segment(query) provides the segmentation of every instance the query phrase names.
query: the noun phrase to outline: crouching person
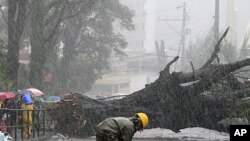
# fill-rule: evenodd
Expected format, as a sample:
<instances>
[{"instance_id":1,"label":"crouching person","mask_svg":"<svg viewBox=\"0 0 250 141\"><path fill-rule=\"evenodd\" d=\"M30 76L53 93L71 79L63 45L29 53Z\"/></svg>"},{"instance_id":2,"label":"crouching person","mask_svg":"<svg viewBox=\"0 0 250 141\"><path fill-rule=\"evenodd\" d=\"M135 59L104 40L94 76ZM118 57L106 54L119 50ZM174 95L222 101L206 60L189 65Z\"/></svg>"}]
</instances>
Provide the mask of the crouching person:
<instances>
[{"instance_id":1,"label":"crouching person","mask_svg":"<svg viewBox=\"0 0 250 141\"><path fill-rule=\"evenodd\" d=\"M96 133L96 141L132 141L133 135L134 137L135 132L140 131L142 131L148 124L148 116L144 113L138 113L133 117L128 118L124 117L118 117L108 118L103 121L97 125L96 129L95 127Z\"/></svg>"}]
</instances>

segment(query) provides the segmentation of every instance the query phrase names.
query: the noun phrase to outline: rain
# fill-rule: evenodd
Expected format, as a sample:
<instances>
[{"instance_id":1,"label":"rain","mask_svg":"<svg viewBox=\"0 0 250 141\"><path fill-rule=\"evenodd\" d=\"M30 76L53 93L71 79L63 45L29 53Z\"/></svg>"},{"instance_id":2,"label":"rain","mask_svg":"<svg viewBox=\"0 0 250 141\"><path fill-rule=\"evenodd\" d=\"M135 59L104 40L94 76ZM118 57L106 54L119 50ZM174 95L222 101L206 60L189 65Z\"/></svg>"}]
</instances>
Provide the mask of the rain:
<instances>
[{"instance_id":1,"label":"rain","mask_svg":"<svg viewBox=\"0 0 250 141\"><path fill-rule=\"evenodd\" d=\"M105 119L113 117L131 117L140 112L146 113L148 117L148 126L142 131L137 131L133 137L133 141L152 141L173 140L184 141L188 140L207 141L213 140L220 141L230 140L230 128L232 131L234 125L249 125L250 115L250 75L249 71L250 59L250 19L250 0L108 0L0 0L0 113L1 117L0 140L6 128L13 140L20 140L24 138L18 116L13 124L8 124L8 117L14 119L7 114L6 126L2 124L6 108L9 113L23 113L19 102L23 100L23 95L29 95L34 106L32 121L32 130L27 139L56 141L63 140L80 140L95 141L96 126ZM6 103L9 99L13 100L13 107L9 108Z\"/></svg>"}]
</instances>

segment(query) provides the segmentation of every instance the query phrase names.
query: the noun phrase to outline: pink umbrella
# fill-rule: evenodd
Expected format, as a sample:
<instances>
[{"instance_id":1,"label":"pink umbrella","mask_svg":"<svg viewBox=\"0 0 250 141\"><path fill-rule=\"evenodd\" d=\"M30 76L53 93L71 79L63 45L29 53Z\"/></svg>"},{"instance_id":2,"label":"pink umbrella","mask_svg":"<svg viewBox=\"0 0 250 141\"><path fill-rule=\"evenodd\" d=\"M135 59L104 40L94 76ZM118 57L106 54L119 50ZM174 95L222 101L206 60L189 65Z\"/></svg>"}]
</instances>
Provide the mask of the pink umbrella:
<instances>
[{"instance_id":1,"label":"pink umbrella","mask_svg":"<svg viewBox=\"0 0 250 141\"><path fill-rule=\"evenodd\" d=\"M3 100L13 98L16 96L15 93L11 92L0 92L0 99Z\"/></svg>"},{"instance_id":2,"label":"pink umbrella","mask_svg":"<svg viewBox=\"0 0 250 141\"><path fill-rule=\"evenodd\" d=\"M34 88L28 88L30 89L25 89L30 92L32 96L39 96L44 95L44 93L38 89Z\"/></svg>"}]
</instances>

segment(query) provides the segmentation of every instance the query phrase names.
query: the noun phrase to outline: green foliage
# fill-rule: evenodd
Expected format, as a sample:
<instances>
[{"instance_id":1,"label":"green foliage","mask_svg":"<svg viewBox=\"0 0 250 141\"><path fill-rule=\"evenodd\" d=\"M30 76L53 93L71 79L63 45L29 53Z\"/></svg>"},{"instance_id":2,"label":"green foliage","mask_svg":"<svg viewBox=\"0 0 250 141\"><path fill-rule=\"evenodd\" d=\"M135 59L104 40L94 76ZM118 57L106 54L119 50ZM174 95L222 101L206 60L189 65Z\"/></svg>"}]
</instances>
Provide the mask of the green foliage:
<instances>
[{"instance_id":1,"label":"green foliage","mask_svg":"<svg viewBox=\"0 0 250 141\"><path fill-rule=\"evenodd\" d=\"M119 0L85 0L63 1L57 0L41 1L33 1L30 6L31 16L29 23L31 28L26 31L31 44L31 61L28 75L25 69L21 68L19 70L19 88L31 86L41 89L50 95L56 94L60 94L65 92L74 91L86 92L90 89L96 79L101 75L101 71L109 66L109 61L111 52L121 55L126 55L123 51L127 44L124 37L114 31L113 24L116 21L124 30L133 30L134 26L132 22L133 13L127 7L120 4ZM52 82L42 83L43 77L47 72L51 72L53 76ZM47 64L51 64L48 70L44 67ZM58 54L63 56L62 58L58 58ZM59 51L63 51L60 54Z\"/></svg>"},{"instance_id":2,"label":"green foliage","mask_svg":"<svg viewBox=\"0 0 250 141\"><path fill-rule=\"evenodd\" d=\"M132 22L133 13L125 6L121 5L118 0L113 0L105 1L101 0L97 0L89 4L87 4L92 6L87 8L90 10L71 19L66 22L62 31L64 33L62 37L62 41L64 45L63 50L63 56L60 60L61 65L59 63L56 69L56 85L54 86L57 90L55 91L62 91L66 92L73 91L86 92L91 89L91 87L97 78L101 75L101 71L109 67L109 63L110 55L113 52L120 55L126 55L122 50L126 47L127 44L124 38L120 34L115 32L113 28L113 24L115 21L119 23L121 27L126 30L133 30L134 26ZM51 91L55 92L52 87L50 87Z\"/></svg>"},{"instance_id":3,"label":"green foliage","mask_svg":"<svg viewBox=\"0 0 250 141\"><path fill-rule=\"evenodd\" d=\"M240 105L236 108L236 111L232 112L231 115L233 117L235 117L248 118L246 119L250 120L250 104L249 103L245 103Z\"/></svg>"},{"instance_id":4,"label":"green foliage","mask_svg":"<svg viewBox=\"0 0 250 141\"><path fill-rule=\"evenodd\" d=\"M231 91L232 90L230 86L226 84L222 83L224 82L221 82L217 83L213 83L211 87L210 88L210 92L211 90L212 94L218 94L225 93L227 91Z\"/></svg>"},{"instance_id":5,"label":"green foliage","mask_svg":"<svg viewBox=\"0 0 250 141\"><path fill-rule=\"evenodd\" d=\"M95 73L94 68L95 67L91 59L87 57L87 56L83 54L79 54L79 56L76 56L76 60L75 61L70 63L69 70L71 73L65 83L67 84L66 90L71 91L85 92L89 90L90 90L91 86L97 78L97 73Z\"/></svg>"},{"instance_id":6,"label":"green foliage","mask_svg":"<svg viewBox=\"0 0 250 141\"><path fill-rule=\"evenodd\" d=\"M9 80L7 79L6 66L7 62L6 61L6 49L3 41L1 39L0 42L0 91L6 91L10 90L11 87L10 83L11 84Z\"/></svg>"},{"instance_id":7,"label":"green foliage","mask_svg":"<svg viewBox=\"0 0 250 141\"><path fill-rule=\"evenodd\" d=\"M60 95L69 92L79 92L84 93L91 89L91 87L95 80L97 79L98 75L94 68L95 67L90 58L83 54L78 54L80 55L74 56L74 62L70 62L69 67L68 65L67 70L70 74L66 76L65 75L63 79L58 78L61 77L63 72L60 68L57 69L52 72L53 76L53 78L52 82L45 83L44 86L44 92L50 95Z\"/></svg>"},{"instance_id":8,"label":"green foliage","mask_svg":"<svg viewBox=\"0 0 250 141\"><path fill-rule=\"evenodd\" d=\"M244 103L242 104L238 104L237 107L232 108L228 108L227 111L229 119L230 118L248 118L249 121L250 119L250 104L248 103ZM224 95L227 91L228 92L232 91L231 87L229 85L225 84L224 85L221 81L220 83L216 83L212 85L209 91L211 92L211 95L219 95L223 93Z\"/></svg>"},{"instance_id":9,"label":"green foliage","mask_svg":"<svg viewBox=\"0 0 250 141\"><path fill-rule=\"evenodd\" d=\"M245 101L244 103L238 104L237 108L234 109L236 109L233 113L232 111L232 116L234 117L238 117L247 118L249 122L250 120L250 105L249 100ZM250 95L250 91L248 91L244 94L246 95Z\"/></svg>"},{"instance_id":10,"label":"green foliage","mask_svg":"<svg viewBox=\"0 0 250 141\"><path fill-rule=\"evenodd\" d=\"M122 50L127 46L127 42L125 40L123 36L118 33L114 32L113 24L116 20L120 25L115 26L119 26L125 30L133 30L134 26L132 22L133 13L127 7L120 4L118 0L111 0L109 1L100 1L94 5L93 12L95 11L98 14L90 21L92 22L87 22L84 26L83 32L81 32L82 36L82 41L81 39L82 46L79 46L79 49L85 52L85 54L92 58L92 60L95 60L95 64L97 64L97 69L101 70L108 67L108 61L111 51L119 55L126 55Z\"/></svg>"}]
</instances>

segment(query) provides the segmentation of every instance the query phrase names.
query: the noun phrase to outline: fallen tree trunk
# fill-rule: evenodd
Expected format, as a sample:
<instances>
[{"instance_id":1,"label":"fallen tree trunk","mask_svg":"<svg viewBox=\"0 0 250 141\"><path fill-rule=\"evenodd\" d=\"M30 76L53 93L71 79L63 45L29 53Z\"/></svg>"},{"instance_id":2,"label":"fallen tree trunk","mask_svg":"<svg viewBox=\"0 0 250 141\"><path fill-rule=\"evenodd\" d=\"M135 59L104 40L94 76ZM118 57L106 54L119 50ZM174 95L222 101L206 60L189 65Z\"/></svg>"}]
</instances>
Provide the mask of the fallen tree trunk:
<instances>
[{"instance_id":1,"label":"fallen tree trunk","mask_svg":"<svg viewBox=\"0 0 250 141\"><path fill-rule=\"evenodd\" d=\"M218 52L218 48L221 41L225 36L228 30L227 29L217 44L214 52L208 62L202 67L195 72L186 73L180 72L174 72L170 73L169 68L179 57L174 58L160 73L159 79L150 84L146 85L144 89L135 92L121 99L109 101L100 101L92 99L77 93L73 93L71 100L63 100L50 109L49 112L53 119L57 120L56 130L61 133L67 134L71 136L89 136L94 134L94 127L103 120L108 117L121 116L131 116L140 111L148 114L150 120L149 124L149 128L158 127L163 127L177 131L181 128L198 126L213 129L217 129L217 122L227 117L236 107L236 101L231 98L213 98L206 96L200 94L209 89L211 85L218 82L232 72L245 66L250 65L250 58L229 64L211 65L212 60L213 60ZM193 81L193 83L189 85L182 85L182 83L190 82Z\"/></svg>"}]
</instances>

